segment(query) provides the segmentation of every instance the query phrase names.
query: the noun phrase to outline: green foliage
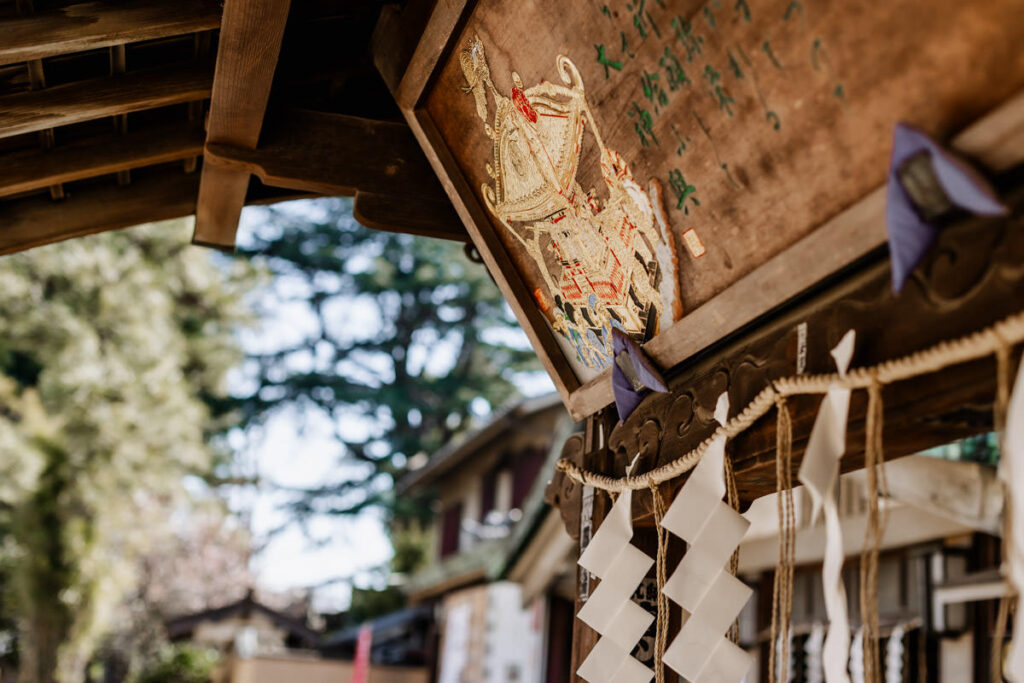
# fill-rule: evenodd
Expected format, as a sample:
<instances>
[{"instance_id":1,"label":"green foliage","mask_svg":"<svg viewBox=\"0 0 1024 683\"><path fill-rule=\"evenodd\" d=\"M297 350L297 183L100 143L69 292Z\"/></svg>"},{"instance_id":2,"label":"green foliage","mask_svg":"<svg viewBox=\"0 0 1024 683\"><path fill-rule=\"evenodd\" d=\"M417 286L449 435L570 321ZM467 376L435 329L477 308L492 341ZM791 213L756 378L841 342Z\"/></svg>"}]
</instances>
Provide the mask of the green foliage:
<instances>
[{"instance_id":1,"label":"green foliage","mask_svg":"<svg viewBox=\"0 0 1024 683\"><path fill-rule=\"evenodd\" d=\"M169 532L169 518L189 505L183 477L208 474L218 454L210 445L210 437L231 424L234 417L211 405L225 396L225 372L242 361L235 330L251 319L243 295L257 283L253 269L239 263L217 268L208 252L188 245L190 226L181 221L86 237L0 259L0 318L6 322L0 350L0 571L6 590L5 605L17 618L24 681L80 681L95 645L113 625L113 612L135 584L138 559L156 539Z\"/></svg>"},{"instance_id":2,"label":"green foliage","mask_svg":"<svg viewBox=\"0 0 1024 683\"><path fill-rule=\"evenodd\" d=\"M184 643L171 645L162 648L155 660L147 665L135 679L133 683L208 683L215 668L219 661L219 655L217 650Z\"/></svg>"},{"instance_id":3,"label":"green foliage","mask_svg":"<svg viewBox=\"0 0 1024 683\"><path fill-rule=\"evenodd\" d=\"M430 550L437 540L431 531L433 527L414 519L404 523L393 523L390 536L393 548L393 554L390 565L390 570L396 574L411 574L426 565L430 555Z\"/></svg>"},{"instance_id":4,"label":"green foliage","mask_svg":"<svg viewBox=\"0 0 1024 683\"><path fill-rule=\"evenodd\" d=\"M429 513L422 500L392 497L392 482L406 472L410 459L431 455L472 424L472 419L516 396L515 376L539 367L504 299L482 266L466 259L462 244L370 230L359 225L351 215L351 199L307 202L302 210L269 210L251 245L240 253L266 264L277 277L277 287L266 303L278 312L274 330L285 341L251 357L250 391L238 400L248 419L258 423L283 410L300 410L310 423L330 424L341 447L346 465L338 480L312 491L296 492L293 508L300 516L317 513L354 514L370 506L384 506L399 519L421 518Z\"/></svg>"},{"instance_id":5,"label":"green foliage","mask_svg":"<svg viewBox=\"0 0 1024 683\"><path fill-rule=\"evenodd\" d=\"M402 608L405 604L405 596L400 590L394 587L389 587L381 590L365 589L353 589L351 602L346 621L351 625L362 624L372 619L395 611Z\"/></svg>"}]
</instances>

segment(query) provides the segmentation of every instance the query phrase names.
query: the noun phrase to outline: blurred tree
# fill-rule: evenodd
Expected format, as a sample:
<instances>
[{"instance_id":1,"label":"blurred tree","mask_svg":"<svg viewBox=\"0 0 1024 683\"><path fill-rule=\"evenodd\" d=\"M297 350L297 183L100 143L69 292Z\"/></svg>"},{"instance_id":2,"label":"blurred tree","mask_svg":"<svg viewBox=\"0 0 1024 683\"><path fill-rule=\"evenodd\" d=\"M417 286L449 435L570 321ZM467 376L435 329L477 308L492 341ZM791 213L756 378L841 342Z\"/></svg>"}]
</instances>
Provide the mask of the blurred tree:
<instances>
[{"instance_id":1,"label":"blurred tree","mask_svg":"<svg viewBox=\"0 0 1024 683\"><path fill-rule=\"evenodd\" d=\"M241 361L236 332L239 325L252 321L243 296L256 285L255 271L244 262L213 261L210 252L187 246L191 229L183 220L83 238L30 251L0 260L0 316L6 322L0 348L0 560L6 591L3 607L17 618L21 681L81 681L98 640L110 629L113 613L137 580L135 572L140 556L168 530L169 520L190 505L184 482L187 475L207 476L227 452L211 447L211 437L233 422L224 410L225 373Z\"/></svg>"},{"instance_id":2,"label":"blurred tree","mask_svg":"<svg viewBox=\"0 0 1024 683\"><path fill-rule=\"evenodd\" d=\"M165 646L161 651L158 657L133 679L134 683L208 683L219 660L219 653L215 650L185 643Z\"/></svg>"},{"instance_id":3,"label":"blurred tree","mask_svg":"<svg viewBox=\"0 0 1024 683\"><path fill-rule=\"evenodd\" d=\"M242 599L255 584L255 577L250 569L251 536L219 498L204 498L176 511L170 522L154 527L154 535L138 555L134 585L112 616L118 627L109 633L94 656L92 666L103 673L90 680L131 680L145 672L164 669L168 649L167 636L164 626L169 619L226 605Z\"/></svg>"},{"instance_id":4,"label":"blurred tree","mask_svg":"<svg viewBox=\"0 0 1024 683\"><path fill-rule=\"evenodd\" d=\"M267 210L250 243L239 252L270 268L277 283L265 303L273 333L261 336L278 340L250 352L247 367L248 391L237 400L251 424L261 424L282 411L298 411L309 425L326 425L340 446L341 458L337 479L313 490L294 491L291 506L300 518L317 514L355 514L371 506L382 506L398 520L421 519L430 514L421 501L391 496L393 482L469 427L474 420L517 395L515 380L522 373L539 372L539 365L507 304L482 265L470 261L459 243L370 230L354 221L351 199L332 199Z\"/></svg>"}]
</instances>

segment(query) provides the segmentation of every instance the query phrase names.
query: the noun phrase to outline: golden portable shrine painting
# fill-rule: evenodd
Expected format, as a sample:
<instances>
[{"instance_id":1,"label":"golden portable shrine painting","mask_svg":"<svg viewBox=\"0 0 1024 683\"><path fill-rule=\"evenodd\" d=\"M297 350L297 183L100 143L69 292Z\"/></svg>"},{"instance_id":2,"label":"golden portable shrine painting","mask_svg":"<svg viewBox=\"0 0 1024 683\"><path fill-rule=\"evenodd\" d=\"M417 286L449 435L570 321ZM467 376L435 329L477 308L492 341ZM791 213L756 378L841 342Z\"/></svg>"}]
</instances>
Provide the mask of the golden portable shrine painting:
<instances>
[{"instance_id":1,"label":"golden portable shrine painting","mask_svg":"<svg viewBox=\"0 0 1024 683\"><path fill-rule=\"evenodd\" d=\"M555 62L562 85L546 81L525 89L518 73L513 73L511 98L500 93L492 82L483 43L475 36L460 55L466 94L471 94L487 135L493 142L493 159L485 168L493 183L480 187L487 208L524 248L536 265L541 281L529 283L537 301L582 380L590 379L612 364L612 327L617 327L641 342L651 339L663 323L670 324L682 316L676 253L661 200L660 184L652 179L646 192L632 176L627 162L614 150L606 146L589 105L579 71L570 59L560 55ZM583 154L584 134L588 125L598 146L605 197L592 188L584 192L577 176ZM489 100L494 99L493 124L490 115Z\"/></svg>"}]
</instances>

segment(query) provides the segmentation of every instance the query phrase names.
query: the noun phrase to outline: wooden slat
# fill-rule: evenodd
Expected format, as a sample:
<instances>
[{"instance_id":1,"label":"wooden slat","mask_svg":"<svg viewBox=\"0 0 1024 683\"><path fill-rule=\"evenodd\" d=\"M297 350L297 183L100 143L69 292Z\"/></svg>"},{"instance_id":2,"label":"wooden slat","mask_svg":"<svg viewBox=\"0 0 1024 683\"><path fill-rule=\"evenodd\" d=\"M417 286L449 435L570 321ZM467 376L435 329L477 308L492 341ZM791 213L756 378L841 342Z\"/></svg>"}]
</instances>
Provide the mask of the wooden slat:
<instances>
[{"instance_id":1,"label":"wooden slat","mask_svg":"<svg viewBox=\"0 0 1024 683\"><path fill-rule=\"evenodd\" d=\"M89 234L189 215L193 209L198 180L194 175L175 173L169 175L146 178L124 187L113 184L69 197L62 202L54 202L47 197L33 197L0 204L0 254L6 254Z\"/></svg>"},{"instance_id":2,"label":"wooden slat","mask_svg":"<svg viewBox=\"0 0 1024 683\"><path fill-rule=\"evenodd\" d=\"M175 160L185 159L202 153L204 133L198 126L176 125L147 129L122 135L111 135L72 143L49 150L30 150L4 156L0 169L0 196L6 196L73 181Z\"/></svg>"},{"instance_id":3,"label":"wooden slat","mask_svg":"<svg viewBox=\"0 0 1024 683\"><path fill-rule=\"evenodd\" d=\"M218 28L220 24L220 6L215 0L132 0L128 2L99 1L73 4L61 9L24 17L8 19L0 23L0 65L38 59L91 49Z\"/></svg>"},{"instance_id":4,"label":"wooden slat","mask_svg":"<svg viewBox=\"0 0 1024 683\"><path fill-rule=\"evenodd\" d=\"M168 67L129 73L124 75L87 80L37 91L23 92L0 97L0 137L8 137L140 110L204 99L211 94L212 75L207 64L182 67Z\"/></svg>"},{"instance_id":5,"label":"wooden slat","mask_svg":"<svg viewBox=\"0 0 1024 683\"><path fill-rule=\"evenodd\" d=\"M215 76L208 123L207 143L217 143L252 149L257 146L290 5L290 0L226 0L222 20ZM249 180L249 172L209 164L203 168L196 211L195 242L228 248L234 244L237 225Z\"/></svg>"}]
</instances>

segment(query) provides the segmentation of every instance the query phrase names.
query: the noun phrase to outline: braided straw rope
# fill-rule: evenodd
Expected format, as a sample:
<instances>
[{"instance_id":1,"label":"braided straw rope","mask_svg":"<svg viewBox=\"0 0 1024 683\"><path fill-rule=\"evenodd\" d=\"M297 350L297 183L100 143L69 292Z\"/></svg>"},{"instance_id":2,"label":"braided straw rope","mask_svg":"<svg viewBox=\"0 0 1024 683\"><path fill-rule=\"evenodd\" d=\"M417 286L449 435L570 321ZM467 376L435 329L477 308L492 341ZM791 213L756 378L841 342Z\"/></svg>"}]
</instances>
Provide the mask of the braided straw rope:
<instances>
[{"instance_id":1,"label":"braided straw rope","mask_svg":"<svg viewBox=\"0 0 1024 683\"><path fill-rule=\"evenodd\" d=\"M559 460L557 469L579 483L610 492L647 489L678 477L693 468L700 460L713 440L723 435L732 440L775 407L778 398L799 395L825 394L831 388L866 389L875 382L884 385L931 373L949 367L999 353L1008 346L1024 341L1024 311L1008 317L982 330L960 338L941 342L927 349L871 367L851 370L844 378L837 374L804 375L781 378L764 388L745 408L692 450L673 461L642 474L617 478L584 469L568 460Z\"/></svg>"}]
</instances>

